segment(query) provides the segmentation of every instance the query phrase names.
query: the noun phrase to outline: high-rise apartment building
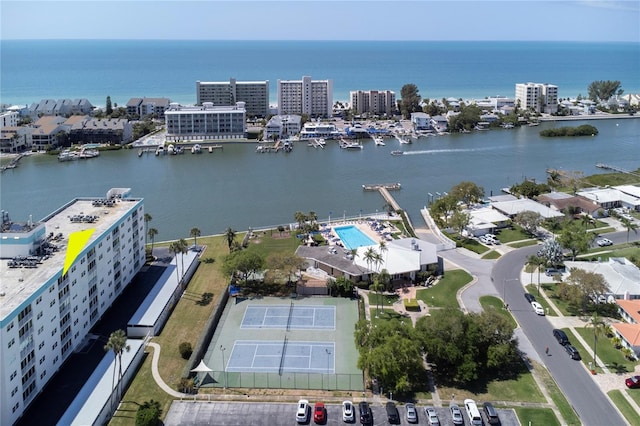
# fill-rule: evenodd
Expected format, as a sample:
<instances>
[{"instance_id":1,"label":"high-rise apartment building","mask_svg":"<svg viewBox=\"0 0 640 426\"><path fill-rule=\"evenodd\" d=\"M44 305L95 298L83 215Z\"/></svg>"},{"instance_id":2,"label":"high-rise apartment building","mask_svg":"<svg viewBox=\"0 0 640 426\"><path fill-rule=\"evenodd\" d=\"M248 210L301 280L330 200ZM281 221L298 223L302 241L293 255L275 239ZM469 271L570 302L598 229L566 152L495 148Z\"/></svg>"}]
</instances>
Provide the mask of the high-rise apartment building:
<instances>
[{"instance_id":1,"label":"high-rise apartment building","mask_svg":"<svg viewBox=\"0 0 640 426\"><path fill-rule=\"evenodd\" d=\"M246 138L246 114L243 102L239 102L234 106L215 106L206 101L202 106L183 106L173 103L165 113L166 129L166 140L171 141L199 141Z\"/></svg>"},{"instance_id":2,"label":"high-rise apartment building","mask_svg":"<svg viewBox=\"0 0 640 426\"><path fill-rule=\"evenodd\" d=\"M266 117L269 112L269 81L241 81L231 78L229 82L208 82L196 81L197 106L206 103L210 103L214 106L234 106L238 102L244 102L246 110L247 116L252 117Z\"/></svg>"},{"instance_id":3,"label":"high-rise apartment building","mask_svg":"<svg viewBox=\"0 0 640 426\"><path fill-rule=\"evenodd\" d=\"M278 115L306 115L312 118L323 117L329 117L332 115L333 99L333 80L311 80L310 76L305 76L300 80L278 80Z\"/></svg>"},{"instance_id":4,"label":"high-rise apartment building","mask_svg":"<svg viewBox=\"0 0 640 426\"><path fill-rule=\"evenodd\" d=\"M531 109L537 112L543 112L551 114L556 113L558 109L558 87L554 85L535 83L528 82L530 83L517 83L515 87L515 93L516 103L519 103L519 107L523 109Z\"/></svg>"},{"instance_id":5,"label":"high-rise apartment building","mask_svg":"<svg viewBox=\"0 0 640 426\"><path fill-rule=\"evenodd\" d=\"M89 331L122 292L145 263L144 200L129 198L129 189L111 189L104 198L76 198L38 222L29 221L21 223L11 221L7 212L2 211L0 235L0 379L0 425L11 425L16 421L74 350L80 349ZM69 252L73 253L75 248L78 254L63 275ZM77 235L87 237L86 242L75 243Z\"/></svg>"}]
</instances>

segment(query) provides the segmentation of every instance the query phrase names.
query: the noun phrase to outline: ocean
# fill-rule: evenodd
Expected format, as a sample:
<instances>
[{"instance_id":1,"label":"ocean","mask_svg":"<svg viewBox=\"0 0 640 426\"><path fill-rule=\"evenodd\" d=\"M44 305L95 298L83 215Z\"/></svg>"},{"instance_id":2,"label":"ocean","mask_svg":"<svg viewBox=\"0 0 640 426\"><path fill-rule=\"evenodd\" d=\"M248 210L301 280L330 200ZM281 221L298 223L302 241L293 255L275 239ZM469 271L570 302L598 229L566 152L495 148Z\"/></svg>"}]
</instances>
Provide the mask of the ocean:
<instances>
[{"instance_id":1,"label":"ocean","mask_svg":"<svg viewBox=\"0 0 640 426\"><path fill-rule=\"evenodd\" d=\"M270 80L271 104L276 104L277 79L299 79L306 74L317 80L332 79L334 86L334 100L347 101L351 90L394 90L399 98L401 86L408 83L416 84L423 98L438 99L449 97L468 99L499 95L513 97L516 83L533 81L558 85L560 98L587 95L589 83L598 80L619 80L625 93L640 93L640 43L528 42L424 42L344 41L273 41L47 40L0 40L0 104L27 105L46 98L87 98L96 106L104 105L108 95L117 105L125 105L131 97L164 97L183 104L196 103L195 81Z\"/></svg>"}]
</instances>

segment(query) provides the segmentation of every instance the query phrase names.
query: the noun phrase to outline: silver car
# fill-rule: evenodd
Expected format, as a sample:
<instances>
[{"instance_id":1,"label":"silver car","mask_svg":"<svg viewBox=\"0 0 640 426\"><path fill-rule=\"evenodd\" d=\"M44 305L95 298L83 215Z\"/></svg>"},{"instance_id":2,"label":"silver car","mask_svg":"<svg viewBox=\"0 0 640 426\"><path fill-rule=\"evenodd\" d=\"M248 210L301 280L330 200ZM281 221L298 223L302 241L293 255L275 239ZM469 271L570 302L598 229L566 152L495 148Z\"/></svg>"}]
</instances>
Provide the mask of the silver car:
<instances>
[{"instance_id":1,"label":"silver car","mask_svg":"<svg viewBox=\"0 0 640 426\"><path fill-rule=\"evenodd\" d=\"M342 413L343 421L346 422L354 422L355 420L354 407L352 402L347 400L342 402Z\"/></svg>"},{"instance_id":2,"label":"silver car","mask_svg":"<svg viewBox=\"0 0 640 426\"><path fill-rule=\"evenodd\" d=\"M451 413L452 421L454 425L463 425L464 423L462 412L457 404L450 404L449 408Z\"/></svg>"},{"instance_id":3,"label":"silver car","mask_svg":"<svg viewBox=\"0 0 640 426\"><path fill-rule=\"evenodd\" d=\"M406 413L406 418L409 423L417 423L418 421L418 416L417 411L414 404L413 403L409 403L405 405Z\"/></svg>"},{"instance_id":4,"label":"silver car","mask_svg":"<svg viewBox=\"0 0 640 426\"><path fill-rule=\"evenodd\" d=\"M437 414L436 410L432 407L428 406L429 407L425 407L425 413L427 417L428 424L431 426L440 426L440 423Z\"/></svg>"}]
</instances>

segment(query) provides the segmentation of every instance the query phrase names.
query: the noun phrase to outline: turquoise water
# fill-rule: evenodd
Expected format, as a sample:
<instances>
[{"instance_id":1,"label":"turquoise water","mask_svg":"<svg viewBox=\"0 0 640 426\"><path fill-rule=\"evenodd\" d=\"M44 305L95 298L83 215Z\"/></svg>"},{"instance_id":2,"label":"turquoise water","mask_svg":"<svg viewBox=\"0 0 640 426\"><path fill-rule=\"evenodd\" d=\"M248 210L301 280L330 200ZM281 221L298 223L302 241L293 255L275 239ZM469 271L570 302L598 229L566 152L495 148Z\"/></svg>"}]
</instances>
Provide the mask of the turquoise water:
<instances>
[{"instance_id":1,"label":"turquoise water","mask_svg":"<svg viewBox=\"0 0 640 426\"><path fill-rule=\"evenodd\" d=\"M361 231L354 225L346 226L333 228L339 237L346 248L350 250L358 248L358 247L376 245L375 241L374 241Z\"/></svg>"},{"instance_id":2,"label":"turquoise water","mask_svg":"<svg viewBox=\"0 0 640 426\"><path fill-rule=\"evenodd\" d=\"M176 102L196 103L195 81L228 81L231 76L239 80L269 80L272 104L276 104L277 79L300 79L304 74L316 79L332 79L334 83L334 100L348 100L350 90L394 90L399 98L401 87L407 83L416 83L423 98L438 99L445 97L465 98L501 95L514 97L515 83L532 81L557 84L561 98L587 94L587 86L595 80L619 80L625 93L640 93L640 43L526 42L485 42L276 41L55 40L0 40L0 102L11 104L30 104L44 98L87 98L95 105L105 105L106 97L110 95L113 103L124 106L131 97L167 97Z\"/></svg>"}]
</instances>

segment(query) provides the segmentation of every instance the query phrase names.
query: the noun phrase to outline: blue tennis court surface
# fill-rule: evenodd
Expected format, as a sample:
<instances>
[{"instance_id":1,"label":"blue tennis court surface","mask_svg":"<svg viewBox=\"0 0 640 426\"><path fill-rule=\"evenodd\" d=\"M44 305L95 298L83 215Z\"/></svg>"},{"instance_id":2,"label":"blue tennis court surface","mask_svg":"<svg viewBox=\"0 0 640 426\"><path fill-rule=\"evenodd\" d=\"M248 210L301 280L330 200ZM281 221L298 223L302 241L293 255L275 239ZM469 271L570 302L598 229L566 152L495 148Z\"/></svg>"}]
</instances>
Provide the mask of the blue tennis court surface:
<instances>
[{"instance_id":1,"label":"blue tennis court surface","mask_svg":"<svg viewBox=\"0 0 640 426\"><path fill-rule=\"evenodd\" d=\"M293 304L289 305L277 305L273 306L257 305L251 305L247 306L240 328L251 329L259 328L282 329L294 329L298 330L309 329L335 330L335 306L296 305Z\"/></svg>"},{"instance_id":2,"label":"blue tennis court surface","mask_svg":"<svg viewBox=\"0 0 640 426\"><path fill-rule=\"evenodd\" d=\"M277 373L290 372L335 374L335 344L330 342L280 341L245 341L239 340L234 343L226 368L227 372L256 372Z\"/></svg>"}]
</instances>

